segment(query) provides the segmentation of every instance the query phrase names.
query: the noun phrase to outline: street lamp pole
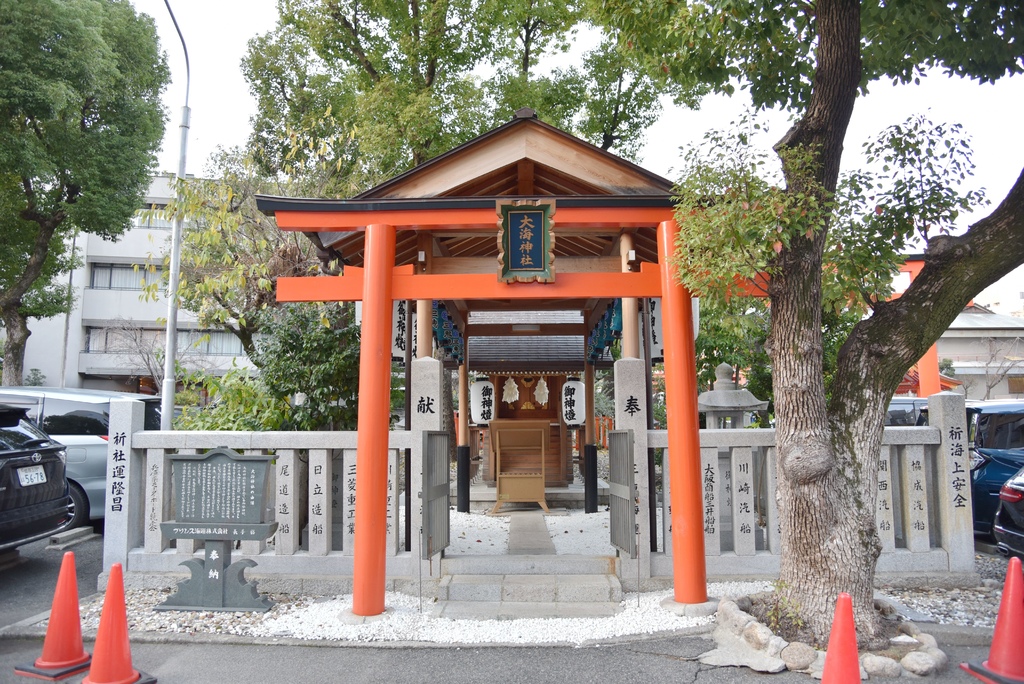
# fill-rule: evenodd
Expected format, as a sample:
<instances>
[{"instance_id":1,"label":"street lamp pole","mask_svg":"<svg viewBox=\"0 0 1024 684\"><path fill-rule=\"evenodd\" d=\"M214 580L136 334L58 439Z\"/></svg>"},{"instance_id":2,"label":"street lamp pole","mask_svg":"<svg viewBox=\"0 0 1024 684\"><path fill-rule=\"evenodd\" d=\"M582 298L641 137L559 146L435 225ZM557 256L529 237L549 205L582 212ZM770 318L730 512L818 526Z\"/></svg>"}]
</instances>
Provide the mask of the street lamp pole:
<instances>
[{"instance_id":1,"label":"street lamp pole","mask_svg":"<svg viewBox=\"0 0 1024 684\"><path fill-rule=\"evenodd\" d=\"M178 205L172 231L172 244L170 260L170 273L168 287L168 309L165 339L164 375L161 395L161 430L172 430L176 384L175 368L176 364L177 338L178 290L180 275L180 259L183 218L181 203L182 198L181 183L185 176L187 143L190 124L190 110L188 103L190 80L190 69L186 44L168 0L164 1L173 22L184 51L186 70L186 89L185 104L182 109L179 164L177 176L178 184L177 195Z\"/></svg>"}]
</instances>

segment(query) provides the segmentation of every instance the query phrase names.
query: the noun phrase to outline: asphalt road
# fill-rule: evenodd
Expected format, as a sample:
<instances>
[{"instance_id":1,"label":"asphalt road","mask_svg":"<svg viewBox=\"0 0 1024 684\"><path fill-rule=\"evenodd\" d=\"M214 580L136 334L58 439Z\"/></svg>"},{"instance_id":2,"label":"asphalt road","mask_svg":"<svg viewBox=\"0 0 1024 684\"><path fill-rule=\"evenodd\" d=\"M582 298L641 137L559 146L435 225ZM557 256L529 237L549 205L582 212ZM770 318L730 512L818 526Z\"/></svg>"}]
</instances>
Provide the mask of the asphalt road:
<instances>
[{"instance_id":1,"label":"asphalt road","mask_svg":"<svg viewBox=\"0 0 1024 684\"><path fill-rule=\"evenodd\" d=\"M46 548L49 540L45 539L17 548L18 557L14 565L0 569L0 627L12 624L50 610L64 551ZM79 596L84 597L95 593L102 564L102 535L74 545L65 550L74 552Z\"/></svg>"},{"instance_id":2,"label":"asphalt road","mask_svg":"<svg viewBox=\"0 0 1024 684\"><path fill-rule=\"evenodd\" d=\"M455 684L499 681L503 684L592 684L596 682L641 682L651 684L758 682L763 684L814 683L808 675L786 672L769 676L741 668L713 668L696 663L696 657L713 646L707 638L691 636L648 639L580 648L556 647L511 647L461 648L412 645L315 646L214 643L203 638L176 643L133 642L131 646L132 665L166 684L199 684L227 682L378 682L390 684L420 684L433 681ZM29 681L12 675L14 665L33 661L40 653L40 642L21 639L0 639L0 682ZM950 657L950 667L927 680L934 682L978 682L955 667L962 660L987 658L988 645L957 645L940 635L940 644ZM67 681L81 682L80 676Z\"/></svg>"},{"instance_id":3,"label":"asphalt road","mask_svg":"<svg viewBox=\"0 0 1024 684\"><path fill-rule=\"evenodd\" d=\"M759 682L763 684L814 683L807 675L785 672L769 676L740 668L715 668L698 664L696 657L714 645L704 636L680 636L631 639L589 647L452 647L416 644L356 644L260 643L209 636L196 636L132 635L131 651L132 665L165 683L199 684L242 681L260 683L369 682L421 684L436 681L453 684L499 681L503 684L593 684L597 682L640 682L647 684ZM63 552L45 549L46 540L20 548L22 563L0 570L0 626L10 625L49 610ZM928 625L951 660L945 671L928 679L934 682L978 682L956 667L962 661L987 659L991 632ZM32 663L41 653L41 639L0 635L0 683L32 681L13 675L14 665ZM74 545L80 597L93 593L102 558L102 537ZM64 680L77 684L83 675ZM87 640L85 648L91 652L95 645Z\"/></svg>"}]
</instances>

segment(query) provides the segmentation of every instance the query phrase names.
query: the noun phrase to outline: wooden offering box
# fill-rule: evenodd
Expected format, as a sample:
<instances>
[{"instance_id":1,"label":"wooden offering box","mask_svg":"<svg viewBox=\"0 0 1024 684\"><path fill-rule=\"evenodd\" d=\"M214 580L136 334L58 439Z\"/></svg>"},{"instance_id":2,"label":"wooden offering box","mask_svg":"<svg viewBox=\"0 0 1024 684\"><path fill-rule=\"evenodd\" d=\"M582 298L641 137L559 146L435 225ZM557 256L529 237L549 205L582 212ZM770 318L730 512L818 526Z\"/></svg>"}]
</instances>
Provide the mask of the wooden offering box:
<instances>
[{"instance_id":1,"label":"wooden offering box","mask_svg":"<svg viewBox=\"0 0 1024 684\"><path fill-rule=\"evenodd\" d=\"M497 496L495 505L491 512L496 513L504 503L537 502L545 512L549 512L545 498L545 466L550 428L548 421L514 420L494 420L490 425L492 443L495 455Z\"/></svg>"}]
</instances>

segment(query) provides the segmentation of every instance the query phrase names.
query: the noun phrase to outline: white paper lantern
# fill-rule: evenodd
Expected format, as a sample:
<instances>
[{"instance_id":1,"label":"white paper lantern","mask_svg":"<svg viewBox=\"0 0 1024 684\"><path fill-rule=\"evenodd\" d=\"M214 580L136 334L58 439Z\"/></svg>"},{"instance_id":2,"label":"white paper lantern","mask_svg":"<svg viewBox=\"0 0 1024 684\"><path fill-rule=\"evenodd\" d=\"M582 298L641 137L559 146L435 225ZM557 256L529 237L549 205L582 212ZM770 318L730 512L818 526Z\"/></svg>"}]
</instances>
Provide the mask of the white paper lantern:
<instances>
[{"instance_id":1,"label":"white paper lantern","mask_svg":"<svg viewBox=\"0 0 1024 684\"><path fill-rule=\"evenodd\" d=\"M495 400L494 385L490 381L484 380L473 381L470 387L471 419L474 424L482 424L489 423L494 417Z\"/></svg>"},{"instance_id":2,"label":"white paper lantern","mask_svg":"<svg viewBox=\"0 0 1024 684\"><path fill-rule=\"evenodd\" d=\"M585 384L577 378L569 377L562 386L562 415L564 423L568 426L575 427L583 425L586 420L586 403Z\"/></svg>"},{"instance_id":3,"label":"white paper lantern","mask_svg":"<svg viewBox=\"0 0 1024 684\"><path fill-rule=\"evenodd\" d=\"M650 313L649 318L649 326L647 331L650 341L652 362L664 362L663 325L660 298L650 298L648 304ZM693 331L695 341L699 334L700 324L700 298L691 298ZM640 318L641 322L643 317L641 312Z\"/></svg>"}]
</instances>

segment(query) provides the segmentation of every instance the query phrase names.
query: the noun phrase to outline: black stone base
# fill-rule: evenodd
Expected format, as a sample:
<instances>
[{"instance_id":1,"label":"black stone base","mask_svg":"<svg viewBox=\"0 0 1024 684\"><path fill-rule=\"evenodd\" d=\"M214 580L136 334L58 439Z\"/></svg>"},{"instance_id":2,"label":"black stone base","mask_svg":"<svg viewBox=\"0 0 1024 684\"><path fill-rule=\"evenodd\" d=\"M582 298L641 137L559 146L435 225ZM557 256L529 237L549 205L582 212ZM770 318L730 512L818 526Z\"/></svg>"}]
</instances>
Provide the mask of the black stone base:
<instances>
[{"instance_id":1,"label":"black stone base","mask_svg":"<svg viewBox=\"0 0 1024 684\"><path fill-rule=\"evenodd\" d=\"M584 503L585 513L594 513L598 512L598 503L597 448L596 444L586 444L584 447L584 465L583 469L584 483Z\"/></svg>"},{"instance_id":2,"label":"black stone base","mask_svg":"<svg viewBox=\"0 0 1024 684\"><path fill-rule=\"evenodd\" d=\"M960 664L961 669L978 679L989 684L1024 684L1024 678L1009 677L995 673L982 663L969 663Z\"/></svg>"},{"instance_id":3,"label":"black stone base","mask_svg":"<svg viewBox=\"0 0 1024 684\"><path fill-rule=\"evenodd\" d=\"M470 476L471 467L469 446L457 446L457 511L467 513L470 511Z\"/></svg>"},{"instance_id":4,"label":"black stone base","mask_svg":"<svg viewBox=\"0 0 1024 684\"><path fill-rule=\"evenodd\" d=\"M37 668L34 664L28 665L17 665L14 669L15 673L23 676L52 681L64 679L72 675L83 672L89 669L91 664L91 657L84 662L63 668L51 669Z\"/></svg>"},{"instance_id":5,"label":"black stone base","mask_svg":"<svg viewBox=\"0 0 1024 684\"><path fill-rule=\"evenodd\" d=\"M198 610L244 612L266 612L274 605L273 601L258 594L255 582L246 582L242 576L246 568L256 567L256 563L250 559L244 559L231 563L231 557L233 542L222 540L205 540L206 556L205 560L189 559L179 564L190 568L191 578L178 583L178 590L164 602L154 607L155 610Z\"/></svg>"}]
</instances>

